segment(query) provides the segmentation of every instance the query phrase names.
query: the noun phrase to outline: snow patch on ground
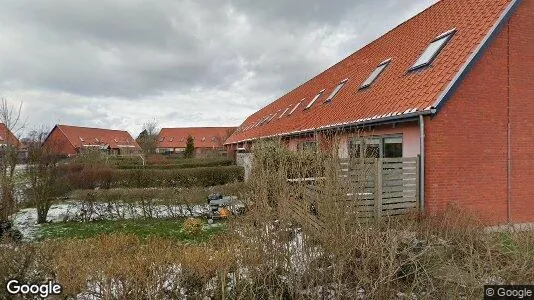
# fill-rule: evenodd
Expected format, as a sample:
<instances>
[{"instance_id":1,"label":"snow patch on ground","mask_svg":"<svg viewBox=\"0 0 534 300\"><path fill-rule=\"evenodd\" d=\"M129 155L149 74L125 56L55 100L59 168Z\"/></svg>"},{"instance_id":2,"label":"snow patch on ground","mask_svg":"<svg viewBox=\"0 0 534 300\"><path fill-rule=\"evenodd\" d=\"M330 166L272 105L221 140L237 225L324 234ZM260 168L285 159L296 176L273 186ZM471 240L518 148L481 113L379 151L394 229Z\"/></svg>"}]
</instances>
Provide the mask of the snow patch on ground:
<instances>
[{"instance_id":1,"label":"snow patch on ground","mask_svg":"<svg viewBox=\"0 0 534 300\"><path fill-rule=\"evenodd\" d=\"M155 205L148 208L140 205L101 203L94 204L91 208L89 213L87 206L84 206L82 202L74 201L68 201L63 203L55 204L51 206L47 216L47 222L52 223L83 220L87 221L96 220L110 220L140 218L149 216L153 218L170 218L194 216L196 217L205 215L210 209L208 205L197 205L190 207L186 205ZM13 221L13 229L18 229L23 235L23 240L30 241L35 240L38 236L40 226L37 222L37 210L34 208L27 208L19 210L14 216Z\"/></svg>"}]
</instances>

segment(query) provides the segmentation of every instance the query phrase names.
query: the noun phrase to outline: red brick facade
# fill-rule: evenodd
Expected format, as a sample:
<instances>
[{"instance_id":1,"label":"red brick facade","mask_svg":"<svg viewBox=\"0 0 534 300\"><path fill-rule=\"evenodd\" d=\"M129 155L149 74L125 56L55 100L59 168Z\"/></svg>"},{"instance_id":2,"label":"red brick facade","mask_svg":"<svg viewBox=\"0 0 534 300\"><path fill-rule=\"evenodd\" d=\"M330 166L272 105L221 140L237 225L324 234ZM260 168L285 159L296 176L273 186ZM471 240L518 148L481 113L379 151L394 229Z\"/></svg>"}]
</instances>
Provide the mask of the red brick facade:
<instances>
[{"instance_id":1,"label":"red brick facade","mask_svg":"<svg viewBox=\"0 0 534 300\"><path fill-rule=\"evenodd\" d=\"M516 223L534 221L534 46L534 1L522 1L508 23L488 47L481 58L467 75L453 95L433 119L426 118L426 141L425 200L427 211L431 213L443 210L448 203L455 203L468 210L475 211L490 223L497 223L509 221ZM508 141L508 123L510 123L510 145ZM510 154L511 164L507 163Z\"/></svg>"}]
</instances>

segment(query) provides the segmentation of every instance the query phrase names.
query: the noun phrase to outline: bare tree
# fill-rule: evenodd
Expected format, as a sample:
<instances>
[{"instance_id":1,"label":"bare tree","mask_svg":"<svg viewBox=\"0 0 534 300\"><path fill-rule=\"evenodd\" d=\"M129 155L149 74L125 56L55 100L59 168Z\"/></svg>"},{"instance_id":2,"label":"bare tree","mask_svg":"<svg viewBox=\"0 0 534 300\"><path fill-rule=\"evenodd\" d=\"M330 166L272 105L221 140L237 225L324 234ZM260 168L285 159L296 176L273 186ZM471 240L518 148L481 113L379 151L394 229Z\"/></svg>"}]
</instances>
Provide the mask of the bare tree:
<instances>
[{"instance_id":1,"label":"bare tree","mask_svg":"<svg viewBox=\"0 0 534 300\"><path fill-rule=\"evenodd\" d=\"M15 168L18 162L18 154L19 142L16 135L21 133L25 126L25 121L21 120L22 101L18 107L8 103L7 98L1 98L0 105L0 123L3 124L0 134L3 140L0 146L0 194L1 198L0 203L0 221L8 219L13 212L16 203L15 196L15 181L14 183Z\"/></svg>"},{"instance_id":2,"label":"bare tree","mask_svg":"<svg viewBox=\"0 0 534 300\"><path fill-rule=\"evenodd\" d=\"M157 137L159 132L159 128L157 120L153 119L148 121L143 124L143 129L139 136L137 140L141 147L145 155L152 154L156 152L157 142Z\"/></svg>"},{"instance_id":3,"label":"bare tree","mask_svg":"<svg viewBox=\"0 0 534 300\"><path fill-rule=\"evenodd\" d=\"M66 175L58 165L59 158L58 154L57 147L49 143L44 147L42 146L47 136L47 131L41 128L30 133L31 144L29 145L28 154L27 175L29 180L26 192L31 203L37 210L38 217L37 224L45 223L48 211L50 207L57 198L64 195L70 190L65 177Z\"/></svg>"}]
</instances>

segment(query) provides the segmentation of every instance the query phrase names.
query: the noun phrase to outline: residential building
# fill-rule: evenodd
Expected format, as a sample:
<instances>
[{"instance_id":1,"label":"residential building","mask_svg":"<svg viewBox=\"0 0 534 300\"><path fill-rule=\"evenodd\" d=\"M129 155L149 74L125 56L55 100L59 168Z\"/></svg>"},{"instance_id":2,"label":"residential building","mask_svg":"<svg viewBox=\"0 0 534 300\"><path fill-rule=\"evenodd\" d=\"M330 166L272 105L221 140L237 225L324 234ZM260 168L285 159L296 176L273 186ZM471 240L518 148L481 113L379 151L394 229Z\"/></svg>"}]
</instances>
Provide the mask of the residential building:
<instances>
[{"instance_id":1,"label":"residential building","mask_svg":"<svg viewBox=\"0 0 534 300\"><path fill-rule=\"evenodd\" d=\"M20 143L18 139L4 123L0 123L0 147L8 145L10 145L14 146L18 148Z\"/></svg>"},{"instance_id":2,"label":"residential building","mask_svg":"<svg viewBox=\"0 0 534 300\"><path fill-rule=\"evenodd\" d=\"M468 210L475 211L489 223L515 222L534 222L534 74L534 0L442 0L387 33L255 113L248 117L225 143L229 152L249 147L258 139L281 138L290 149L319 147L326 136L334 131L340 138L339 156L343 157L356 156L387 157L419 157L421 206L428 214L443 211L450 202Z\"/></svg>"},{"instance_id":3,"label":"residential building","mask_svg":"<svg viewBox=\"0 0 534 300\"><path fill-rule=\"evenodd\" d=\"M236 127L184 127L182 128L162 128L157 138L157 153L171 154L176 153L182 153L186 148L188 136L192 137L194 141L195 155L203 156L212 154L217 155L224 150L223 142L232 134Z\"/></svg>"},{"instance_id":4,"label":"residential building","mask_svg":"<svg viewBox=\"0 0 534 300\"><path fill-rule=\"evenodd\" d=\"M59 155L74 156L83 151L100 151L107 154L114 155L128 155L140 153L140 147L127 131L96 128L82 127L66 125L56 125L49 134L45 140L43 147L49 147Z\"/></svg>"}]
</instances>

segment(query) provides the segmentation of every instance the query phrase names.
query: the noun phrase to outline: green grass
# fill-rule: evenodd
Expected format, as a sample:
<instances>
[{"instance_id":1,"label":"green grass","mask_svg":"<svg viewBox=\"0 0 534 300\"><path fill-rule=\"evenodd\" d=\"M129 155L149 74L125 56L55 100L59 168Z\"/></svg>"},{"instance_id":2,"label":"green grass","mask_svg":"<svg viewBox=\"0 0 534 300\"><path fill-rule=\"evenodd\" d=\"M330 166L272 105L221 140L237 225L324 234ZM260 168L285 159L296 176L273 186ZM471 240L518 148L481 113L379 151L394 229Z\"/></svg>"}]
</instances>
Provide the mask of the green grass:
<instances>
[{"instance_id":1,"label":"green grass","mask_svg":"<svg viewBox=\"0 0 534 300\"><path fill-rule=\"evenodd\" d=\"M101 220L89 222L68 222L44 224L39 230L39 240L52 239L77 238L84 239L104 234L108 235L113 234L132 234L137 236L142 239L146 239L150 236L155 236L178 240L179 241L189 243L200 243L206 241L211 237L224 231L224 224L220 223L214 226L204 226L202 233L196 236L190 236L183 231L183 223L185 219L134 219L130 220Z\"/></svg>"},{"instance_id":2,"label":"green grass","mask_svg":"<svg viewBox=\"0 0 534 300\"><path fill-rule=\"evenodd\" d=\"M514 254L518 252L518 248L509 233L505 232L499 234L500 245L501 247L501 251L506 254Z\"/></svg>"}]
</instances>

